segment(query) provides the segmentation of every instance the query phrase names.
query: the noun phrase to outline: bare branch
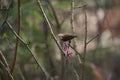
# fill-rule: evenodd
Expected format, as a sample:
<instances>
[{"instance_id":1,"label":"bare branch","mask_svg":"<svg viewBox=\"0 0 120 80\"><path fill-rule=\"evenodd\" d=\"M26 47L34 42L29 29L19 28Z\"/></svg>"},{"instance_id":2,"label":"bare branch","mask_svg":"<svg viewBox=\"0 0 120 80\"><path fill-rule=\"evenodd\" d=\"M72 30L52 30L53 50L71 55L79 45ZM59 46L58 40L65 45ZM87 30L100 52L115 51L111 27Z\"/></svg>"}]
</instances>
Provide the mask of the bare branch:
<instances>
[{"instance_id":1,"label":"bare branch","mask_svg":"<svg viewBox=\"0 0 120 80\"><path fill-rule=\"evenodd\" d=\"M46 14L42 6L41 1L37 0L36 1L41 11L43 16L45 19L47 23L52 36L58 47L62 53L61 54L65 56L66 56L60 45L57 40L57 38L56 38L54 33L52 29L52 27Z\"/></svg>"},{"instance_id":2,"label":"bare branch","mask_svg":"<svg viewBox=\"0 0 120 80\"><path fill-rule=\"evenodd\" d=\"M76 70L75 69L74 67L72 70L76 78L76 80L79 80L79 76Z\"/></svg>"},{"instance_id":3,"label":"bare branch","mask_svg":"<svg viewBox=\"0 0 120 80\"><path fill-rule=\"evenodd\" d=\"M80 58L82 58L82 55L74 48L76 47L74 47L70 45L70 46L76 53L76 55L80 55Z\"/></svg>"},{"instance_id":4,"label":"bare branch","mask_svg":"<svg viewBox=\"0 0 120 80\"><path fill-rule=\"evenodd\" d=\"M97 35L90 39L87 43L88 44L99 36L99 34L97 34Z\"/></svg>"},{"instance_id":5,"label":"bare branch","mask_svg":"<svg viewBox=\"0 0 120 80\"><path fill-rule=\"evenodd\" d=\"M72 34L75 34L75 30L74 21L75 9L75 0L71 0L71 30ZM82 57L76 49L75 39L74 41L73 39L73 48L70 44L70 46L76 53L77 58L80 65L82 63L81 59ZM78 54L79 54L79 55L78 56Z\"/></svg>"},{"instance_id":6,"label":"bare branch","mask_svg":"<svg viewBox=\"0 0 120 80\"><path fill-rule=\"evenodd\" d=\"M10 78L10 80L14 80L14 79L8 68L1 62L0 63L3 67L7 73Z\"/></svg>"},{"instance_id":7,"label":"bare branch","mask_svg":"<svg viewBox=\"0 0 120 80\"><path fill-rule=\"evenodd\" d=\"M10 74L10 70L6 59L3 54L1 50L0 51L0 63L3 67L7 73L11 80L15 80L14 79L11 73Z\"/></svg>"},{"instance_id":8,"label":"bare branch","mask_svg":"<svg viewBox=\"0 0 120 80\"><path fill-rule=\"evenodd\" d=\"M87 17L86 6L83 7L85 14L85 33L84 46L84 51L83 58L83 62L81 70L81 73L80 80L84 80L85 72L85 65L86 59L87 47L87 32L88 34L87 27Z\"/></svg>"},{"instance_id":9,"label":"bare branch","mask_svg":"<svg viewBox=\"0 0 120 80\"><path fill-rule=\"evenodd\" d=\"M46 78L50 78L50 75L48 73L38 60L36 56L29 47L19 36L12 27L8 21L7 20L7 24L10 29L13 33L19 40L27 49L33 58L40 69L44 74L46 77Z\"/></svg>"},{"instance_id":10,"label":"bare branch","mask_svg":"<svg viewBox=\"0 0 120 80\"><path fill-rule=\"evenodd\" d=\"M11 69L10 73L11 71L11 75L13 73L15 64L16 62L17 52L19 41L17 37L16 38L16 42L14 54L13 61ZM20 24L20 0L18 0L18 32L17 32L19 36L20 32L20 27L21 29Z\"/></svg>"},{"instance_id":11,"label":"bare branch","mask_svg":"<svg viewBox=\"0 0 120 80\"><path fill-rule=\"evenodd\" d=\"M7 9L4 10L6 10L5 17L3 21L0 26L0 33L1 31L3 26L6 22L8 18L10 8L12 4L13 0L9 0L9 5L8 3Z\"/></svg>"},{"instance_id":12,"label":"bare branch","mask_svg":"<svg viewBox=\"0 0 120 80\"><path fill-rule=\"evenodd\" d=\"M18 71L22 79L22 80L26 80L24 75L23 74L23 73L20 67L18 65L17 69L18 67Z\"/></svg>"},{"instance_id":13,"label":"bare branch","mask_svg":"<svg viewBox=\"0 0 120 80\"><path fill-rule=\"evenodd\" d=\"M0 59L7 68L10 69L8 65L7 61L3 54L1 50L0 51Z\"/></svg>"}]
</instances>

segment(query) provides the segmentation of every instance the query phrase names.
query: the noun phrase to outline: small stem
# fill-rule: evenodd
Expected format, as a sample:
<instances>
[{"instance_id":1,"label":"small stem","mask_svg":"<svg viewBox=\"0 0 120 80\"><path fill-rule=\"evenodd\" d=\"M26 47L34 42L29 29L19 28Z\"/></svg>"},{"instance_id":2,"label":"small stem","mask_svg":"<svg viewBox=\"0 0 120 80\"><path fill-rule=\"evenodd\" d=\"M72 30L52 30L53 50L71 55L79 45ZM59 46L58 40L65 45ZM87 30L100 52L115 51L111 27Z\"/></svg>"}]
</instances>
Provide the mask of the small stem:
<instances>
[{"instance_id":1,"label":"small stem","mask_svg":"<svg viewBox=\"0 0 120 80\"><path fill-rule=\"evenodd\" d=\"M10 70L7 62L6 59L3 54L1 50L0 51L0 63L3 67L7 73L11 80L15 80L14 79L12 75L9 70Z\"/></svg>"},{"instance_id":2,"label":"small stem","mask_svg":"<svg viewBox=\"0 0 120 80\"><path fill-rule=\"evenodd\" d=\"M61 27L58 19L55 11L54 8L49 0L46 0L48 3L51 9L55 19L57 28L57 32L60 33Z\"/></svg>"},{"instance_id":3,"label":"small stem","mask_svg":"<svg viewBox=\"0 0 120 80\"><path fill-rule=\"evenodd\" d=\"M6 10L5 17L3 21L0 26L0 34L3 26L6 22L8 18L10 8L12 4L13 0L9 0L9 5L8 3L7 9L4 10Z\"/></svg>"},{"instance_id":4,"label":"small stem","mask_svg":"<svg viewBox=\"0 0 120 80\"><path fill-rule=\"evenodd\" d=\"M10 69L6 59L1 50L0 51L0 59L7 68Z\"/></svg>"},{"instance_id":5,"label":"small stem","mask_svg":"<svg viewBox=\"0 0 120 80\"><path fill-rule=\"evenodd\" d=\"M19 43L19 40L16 36L16 43L15 48L13 61L11 69L10 73L11 72L12 75L13 73L16 61L17 56L17 52ZM20 33L20 27L21 29L20 24L20 0L18 0L18 34L17 32L18 36Z\"/></svg>"},{"instance_id":6,"label":"small stem","mask_svg":"<svg viewBox=\"0 0 120 80\"><path fill-rule=\"evenodd\" d=\"M76 68L72 68L74 74L76 78L76 80L79 80L79 76L76 70L74 69Z\"/></svg>"},{"instance_id":7,"label":"small stem","mask_svg":"<svg viewBox=\"0 0 120 80\"><path fill-rule=\"evenodd\" d=\"M0 63L3 67L9 76L10 78L10 80L14 80L14 79L8 68L1 62Z\"/></svg>"},{"instance_id":8,"label":"small stem","mask_svg":"<svg viewBox=\"0 0 120 80\"><path fill-rule=\"evenodd\" d=\"M75 0L71 0L71 31L74 35L74 3L75 5L74 1Z\"/></svg>"},{"instance_id":9,"label":"small stem","mask_svg":"<svg viewBox=\"0 0 120 80\"><path fill-rule=\"evenodd\" d=\"M54 33L52 29L52 27L48 18L42 6L41 1L37 0L36 1L37 3L42 13L42 14L46 21L48 25L48 27L50 31L52 36L58 47L62 53L61 54L65 56L65 54L57 40L57 38L56 38Z\"/></svg>"},{"instance_id":10,"label":"small stem","mask_svg":"<svg viewBox=\"0 0 120 80\"><path fill-rule=\"evenodd\" d=\"M22 71L18 65L18 71L22 79L22 80L26 80L22 72Z\"/></svg>"},{"instance_id":11,"label":"small stem","mask_svg":"<svg viewBox=\"0 0 120 80\"><path fill-rule=\"evenodd\" d=\"M80 58L82 58L82 56L74 47L70 45L71 48L75 51L76 55L80 55Z\"/></svg>"},{"instance_id":12,"label":"small stem","mask_svg":"<svg viewBox=\"0 0 120 80\"><path fill-rule=\"evenodd\" d=\"M87 19L86 6L83 7L85 8L83 8L85 12L85 35L84 44L84 48L83 61L81 73L81 78L80 76L81 79L79 80L84 80L85 72L85 65L86 59L86 55L87 51L86 53L87 49L87 32L88 34L87 27Z\"/></svg>"},{"instance_id":13,"label":"small stem","mask_svg":"<svg viewBox=\"0 0 120 80\"><path fill-rule=\"evenodd\" d=\"M75 0L71 0L71 31L73 35L75 33L75 26L74 26L74 15L75 15ZM76 50L76 44L75 44L75 40L73 40L73 47L70 45L71 48L76 52L76 56L77 56L78 61L80 65L82 63L81 58L83 57L79 54L79 52ZM79 55L77 55L78 53ZM80 55L80 56L79 56Z\"/></svg>"},{"instance_id":14,"label":"small stem","mask_svg":"<svg viewBox=\"0 0 120 80\"><path fill-rule=\"evenodd\" d=\"M97 35L90 39L87 43L88 44L99 36L99 34L97 34Z\"/></svg>"},{"instance_id":15,"label":"small stem","mask_svg":"<svg viewBox=\"0 0 120 80\"><path fill-rule=\"evenodd\" d=\"M50 75L48 73L38 60L36 56L29 47L19 36L12 27L7 20L7 24L10 29L13 33L19 40L27 49L35 61L37 65L38 65L40 69L44 74L46 77L46 78L50 78Z\"/></svg>"}]
</instances>

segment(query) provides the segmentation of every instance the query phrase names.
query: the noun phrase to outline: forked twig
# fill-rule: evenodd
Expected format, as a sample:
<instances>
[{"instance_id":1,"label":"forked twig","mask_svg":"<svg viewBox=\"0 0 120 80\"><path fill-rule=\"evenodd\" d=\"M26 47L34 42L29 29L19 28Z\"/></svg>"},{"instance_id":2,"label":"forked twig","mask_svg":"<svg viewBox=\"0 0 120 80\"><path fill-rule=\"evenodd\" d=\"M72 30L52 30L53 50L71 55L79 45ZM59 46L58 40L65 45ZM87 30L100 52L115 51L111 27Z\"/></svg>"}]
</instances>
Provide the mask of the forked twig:
<instances>
[{"instance_id":1,"label":"forked twig","mask_svg":"<svg viewBox=\"0 0 120 80\"><path fill-rule=\"evenodd\" d=\"M0 63L7 73L11 80L15 80L14 79L11 73L10 74L10 69L8 65L7 61L3 54L1 50L0 51Z\"/></svg>"},{"instance_id":2,"label":"forked twig","mask_svg":"<svg viewBox=\"0 0 120 80\"><path fill-rule=\"evenodd\" d=\"M81 69L81 73L80 80L84 80L85 72L85 65L86 59L87 47L87 38L88 34L87 25L87 17L86 6L83 7L85 14L85 33L84 46L84 50L83 59L83 63Z\"/></svg>"},{"instance_id":3,"label":"forked twig","mask_svg":"<svg viewBox=\"0 0 120 80\"><path fill-rule=\"evenodd\" d=\"M19 42L18 38L16 36L16 41L14 54L13 61L11 69L10 73L11 71L11 75L13 73L16 61L17 55L18 46ZM19 36L20 32L20 27L21 29L20 24L20 0L18 0L18 32L17 32Z\"/></svg>"},{"instance_id":4,"label":"forked twig","mask_svg":"<svg viewBox=\"0 0 120 80\"><path fill-rule=\"evenodd\" d=\"M41 11L43 16L45 19L47 23L52 36L58 47L62 53L61 54L65 56L65 54L57 40L57 38L56 38L52 29L52 27L46 14L42 6L41 1L37 0L36 1Z\"/></svg>"},{"instance_id":5,"label":"forked twig","mask_svg":"<svg viewBox=\"0 0 120 80\"><path fill-rule=\"evenodd\" d=\"M99 36L99 34L97 34L97 35L90 39L87 43L88 44Z\"/></svg>"},{"instance_id":6,"label":"forked twig","mask_svg":"<svg viewBox=\"0 0 120 80\"><path fill-rule=\"evenodd\" d=\"M9 0L9 3L6 9L4 10L6 10L5 17L3 21L0 26L0 33L1 31L3 26L6 22L8 18L10 8L12 4L13 0Z\"/></svg>"},{"instance_id":7,"label":"forked twig","mask_svg":"<svg viewBox=\"0 0 120 80\"><path fill-rule=\"evenodd\" d=\"M8 21L7 20L7 24L10 29L13 33L19 40L27 49L32 56L36 63L40 69L44 74L46 77L46 78L50 78L50 75L48 73L38 60L36 56L29 47L21 38L20 36L19 38L19 36L12 27Z\"/></svg>"},{"instance_id":8,"label":"forked twig","mask_svg":"<svg viewBox=\"0 0 120 80\"><path fill-rule=\"evenodd\" d=\"M73 35L75 32L74 20L75 12L75 0L71 0L71 31ZM77 52L76 47L75 40L73 40L73 48L70 44L70 46L76 53L77 58L79 62L80 65L82 63L81 59L82 57L78 51Z\"/></svg>"},{"instance_id":9,"label":"forked twig","mask_svg":"<svg viewBox=\"0 0 120 80\"><path fill-rule=\"evenodd\" d=\"M0 63L7 73L11 80L15 80L14 79L8 68L3 64L4 63L0 61Z\"/></svg>"},{"instance_id":10,"label":"forked twig","mask_svg":"<svg viewBox=\"0 0 120 80\"><path fill-rule=\"evenodd\" d=\"M76 55L80 55L80 58L82 58L82 55L74 48L76 47L74 47L70 45L70 46L76 53Z\"/></svg>"}]
</instances>

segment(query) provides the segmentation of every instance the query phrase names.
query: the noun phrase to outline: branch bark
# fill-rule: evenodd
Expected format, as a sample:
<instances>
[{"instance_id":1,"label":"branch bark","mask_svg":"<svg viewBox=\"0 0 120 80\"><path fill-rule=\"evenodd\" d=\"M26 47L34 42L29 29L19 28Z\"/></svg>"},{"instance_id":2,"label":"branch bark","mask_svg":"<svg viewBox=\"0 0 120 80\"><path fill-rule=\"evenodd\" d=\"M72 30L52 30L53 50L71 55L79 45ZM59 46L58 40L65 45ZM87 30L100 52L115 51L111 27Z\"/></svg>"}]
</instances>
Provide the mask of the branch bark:
<instances>
[{"instance_id":1,"label":"branch bark","mask_svg":"<svg viewBox=\"0 0 120 80\"><path fill-rule=\"evenodd\" d=\"M10 73L11 72L12 75L13 73L16 61L17 56L17 52L19 43L19 40L16 36L16 42L14 54L13 61L11 69ZM20 0L18 0L18 30L17 34L19 35L20 33L20 27L21 29L20 24Z\"/></svg>"},{"instance_id":2,"label":"branch bark","mask_svg":"<svg viewBox=\"0 0 120 80\"><path fill-rule=\"evenodd\" d=\"M11 31L19 40L26 48L29 52L33 58L40 69L44 74L45 75L47 79L51 77L50 76L48 73L38 60L36 56L29 47L21 38L15 31L12 27L8 21L7 20L7 24Z\"/></svg>"},{"instance_id":3,"label":"branch bark","mask_svg":"<svg viewBox=\"0 0 120 80\"><path fill-rule=\"evenodd\" d=\"M46 14L42 6L41 1L37 0L36 1L37 3L42 13L42 14L46 21L48 25L48 27L53 38L57 45L59 49L62 53L61 54L65 56L66 56L60 45L57 40L57 38L56 38L54 33L52 29L52 27Z\"/></svg>"},{"instance_id":4,"label":"branch bark","mask_svg":"<svg viewBox=\"0 0 120 80\"><path fill-rule=\"evenodd\" d=\"M11 73L10 74L10 69L8 65L7 61L3 54L1 50L0 51L0 63L1 65L5 70L10 78L10 80L14 80L14 79Z\"/></svg>"}]
</instances>

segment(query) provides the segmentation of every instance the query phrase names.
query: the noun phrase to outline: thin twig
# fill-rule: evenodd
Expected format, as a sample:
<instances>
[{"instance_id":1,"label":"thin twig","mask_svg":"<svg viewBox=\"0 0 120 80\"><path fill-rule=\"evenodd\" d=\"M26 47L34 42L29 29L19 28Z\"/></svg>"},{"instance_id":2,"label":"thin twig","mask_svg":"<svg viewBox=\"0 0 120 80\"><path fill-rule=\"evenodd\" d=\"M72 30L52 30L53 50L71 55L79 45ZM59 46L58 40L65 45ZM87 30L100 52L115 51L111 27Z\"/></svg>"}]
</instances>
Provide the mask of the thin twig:
<instances>
[{"instance_id":1,"label":"thin twig","mask_svg":"<svg viewBox=\"0 0 120 80\"><path fill-rule=\"evenodd\" d=\"M52 55L51 57L52 53L51 55L50 50L49 37L48 39L49 35L49 32L48 27L45 27L44 31L44 35L45 47L46 48L45 51L46 49L45 56L47 59L49 63L47 64L50 65L50 71L51 69L50 74L51 76L55 76L56 74L55 75L56 71L56 68L52 59ZM46 26L47 26L45 21L42 23Z\"/></svg>"},{"instance_id":2,"label":"thin twig","mask_svg":"<svg viewBox=\"0 0 120 80\"><path fill-rule=\"evenodd\" d=\"M13 61L11 69L10 73L11 72L12 75L13 73L16 61L17 53L19 41L17 37L16 38L16 42L14 54ZM17 33L19 36L20 32L20 27L21 29L20 24L20 0L18 0L18 31Z\"/></svg>"},{"instance_id":3,"label":"thin twig","mask_svg":"<svg viewBox=\"0 0 120 80\"><path fill-rule=\"evenodd\" d=\"M49 0L47 0L48 3L51 9L55 19L57 28L57 33L59 34L61 30L61 26L59 22L58 18L54 9L54 8ZM65 60L64 55L60 55L62 56L61 59L62 57L61 62L61 68L60 79L63 80L65 76L65 62L64 58ZM60 39L60 45L62 45L62 41ZM61 53L62 53L62 52L61 51Z\"/></svg>"},{"instance_id":4,"label":"thin twig","mask_svg":"<svg viewBox=\"0 0 120 80\"><path fill-rule=\"evenodd\" d=\"M36 63L39 67L42 72L43 72L46 77L46 78L50 78L50 75L48 73L38 60L36 56L31 50L27 44L22 40L12 27L8 21L7 20L7 24L10 29L13 33L19 40L27 49L32 56Z\"/></svg>"},{"instance_id":5,"label":"thin twig","mask_svg":"<svg viewBox=\"0 0 120 80\"><path fill-rule=\"evenodd\" d=\"M88 44L99 36L99 34L98 34L92 38L88 41L87 40L87 44Z\"/></svg>"},{"instance_id":6,"label":"thin twig","mask_svg":"<svg viewBox=\"0 0 120 80\"><path fill-rule=\"evenodd\" d=\"M8 68L1 62L0 63L3 67L7 73L11 80L15 80L14 79Z\"/></svg>"},{"instance_id":7,"label":"thin twig","mask_svg":"<svg viewBox=\"0 0 120 80\"><path fill-rule=\"evenodd\" d=\"M12 80L14 80L12 74L10 73L10 69L6 59L1 50L0 51L0 63L3 67L7 73L8 75L11 79Z\"/></svg>"},{"instance_id":8,"label":"thin twig","mask_svg":"<svg viewBox=\"0 0 120 80\"><path fill-rule=\"evenodd\" d=\"M1 50L0 51L0 59L7 68L10 69L6 59Z\"/></svg>"},{"instance_id":9,"label":"thin twig","mask_svg":"<svg viewBox=\"0 0 120 80\"><path fill-rule=\"evenodd\" d=\"M9 70L1 60L0 63L7 73L10 78L10 80L14 80L13 76L12 75Z\"/></svg>"},{"instance_id":10,"label":"thin twig","mask_svg":"<svg viewBox=\"0 0 120 80\"><path fill-rule=\"evenodd\" d=\"M79 80L79 76L77 72L74 67L72 69L74 74L76 78L76 80Z\"/></svg>"},{"instance_id":11,"label":"thin twig","mask_svg":"<svg viewBox=\"0 0 120 80\"><path fill-rule=\"evenodd\" d=\"M66 19L67 20L69 18L70 14L69 13L65 15L63 19L60 23L60 25L61 27L64 23Z\"/></svg>"},{"instance_id":12,"label":"thin twig","mask_svg":"<svg viewBox=\"0 0 120 80\"><path fill-rule=\"evenodd\" d=\"M75 10L74 9L75 9L75 0L71 0L71 31L73 35L75 33L75 26L74 26L74 15L75 15ZM76 44L75 44L75 40L73 40L73 47L70 45L71 48L76 52L76 55L80 65L82 61L81 61L82 56L79 54L79 52L76 50ZM79 55L78 54L79 54ZM79 55L80 55L80 56Z\"/></svg>"},{"instance_id":13,"label":"thin twig","mask_svg":"<svg viewBox=\"0 0 120 80\"><path fill-rule=\"evenodd\" d=\"M57 31L59 34L61 27L59 23L59 20L58 19L55 11L54 8L49 0L46 0L48 3L51 9L55 19L57 28Z\"/></svg>"},{"instance_id":14,"label":"thin twig","mask_svg":"<svg viewBox=\"0 0 120 80\"><path fill-rule=\"evenodd\" d=\"M84 46L84 59L86 57L86 53L87 45L87 32L88 34L87 27L87 15L86 10L86 6L84 7L85 11L85 33Z\"/></svg>"},{"instance_id":15,"label":"thin twig","mask_svg":"<svg viewBox=\"0 0 120 80\"><path fill-rule=\"evenodd\" d=\"M76 53L76 55L80 55L80 58L82 58L82 55L74 48L76 47L74 47L70 45L70 46Z\"/></svg>"},{"instance_id":16,"label":"thin twig","mask_svg":"<svg viewBox=\"0 0 120 80\"><path fill-rule=\"evenodd\" d=\"M36 1L37 3L43 15L43 16L45 19L47 23L52 36L58 47L62 53L61 54L65 56L66 56L60 45L57 40L57 38L56 38L54 33L52 29L52 27L46 14L42 6L41 1L37 0Z\"/></svg>"},{"instance_id":17,"label":"thin twig","mask_svg":"<svg viewBox=\"0 0 120 80\"><path fill-rule=\"evenodd\" d=\"M17 69L18 67L18 71L22 79L22 80L26 80L22 72L20 67L18 65Z\"/></svg>"},{"instance_id":18,"label":"thin twig","mask_svg":"<svg viewBox=\"0 0 120 80\"><path fill-rule=\"evenodd\" d=\"M83 61L82 67L80 80L84 80L85 72L85 65L86 59L86 55L87 51L86 53L87 49L87 32L88 34L87 27L87 17L86 6L83 7L85 8L83 8L85 12L85 35L84 44L84 48Z\"/></svg>"},{"instance_id":19,"label":"thin twig","mask_svg":"<svg viewBox=\"0 0 120 80\"><path fill-rule=\"evenodd\" d=\"M5 24L8 18L10 8L12 4L13 0L9 0L9 3L6 9L4 10L6 10L5 17L3 21L0 26L0 33L2 29L4 24Z\"/></svg>"},{"instance_id":20,"label":"thin twig","mask_svg":"<svg viewBox=\"0 0 120 80\"><path fill-rule=\"evenodd\" d=\"M71 0L71 31L73 35L74 33L74 7L75 3L74 0ZM74 42L74 48L75 46L75 40Z\"/></svg>"}]
</instances>

